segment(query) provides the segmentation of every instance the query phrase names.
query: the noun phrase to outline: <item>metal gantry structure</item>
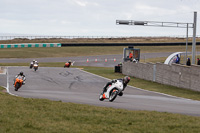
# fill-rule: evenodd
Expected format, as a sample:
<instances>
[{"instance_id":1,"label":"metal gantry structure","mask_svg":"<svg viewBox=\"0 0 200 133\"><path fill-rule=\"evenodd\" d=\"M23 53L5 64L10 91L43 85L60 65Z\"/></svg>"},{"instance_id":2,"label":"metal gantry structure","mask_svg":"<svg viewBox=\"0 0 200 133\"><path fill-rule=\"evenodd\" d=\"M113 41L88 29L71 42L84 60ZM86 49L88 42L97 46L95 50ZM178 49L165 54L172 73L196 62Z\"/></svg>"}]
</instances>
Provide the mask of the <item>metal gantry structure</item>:
<instances>
[{"instance_id":1,"label":"metal gantry structure","mask_svg":"<svg viewBox=\"0 0 200 133\"><path fill-rule=\"evenodd\" d=\"M144 21L128 20L116 20L116 24L119 25L128 25L132 26L130 25L146 26L164 27L181 28L185 28L187 29L186 34L186 59L187 57L188 38L188 28L192 28L193 30L193 35L192 52L192 64L195 64L196 48L196 30L197 16L197 12L194 12L194 23L189 23L173 22L167 22L151 21Z\"/></svg>"},{"instance_id":2,"label":"metal gantry structure","mask_svg":"<svg viewBox=\"0 0 200 133\"><path fill-rule=\"evenodd\" d=\"M188 24L188 28L193 28L193 23L187 23L171 22L167 22L151 21L143 21L127 20L116 20L116 24L119 25L134 25L149 26L164 27L168 27L183 28L187 28L187 24Z\"/></svg>"}]
</instances>

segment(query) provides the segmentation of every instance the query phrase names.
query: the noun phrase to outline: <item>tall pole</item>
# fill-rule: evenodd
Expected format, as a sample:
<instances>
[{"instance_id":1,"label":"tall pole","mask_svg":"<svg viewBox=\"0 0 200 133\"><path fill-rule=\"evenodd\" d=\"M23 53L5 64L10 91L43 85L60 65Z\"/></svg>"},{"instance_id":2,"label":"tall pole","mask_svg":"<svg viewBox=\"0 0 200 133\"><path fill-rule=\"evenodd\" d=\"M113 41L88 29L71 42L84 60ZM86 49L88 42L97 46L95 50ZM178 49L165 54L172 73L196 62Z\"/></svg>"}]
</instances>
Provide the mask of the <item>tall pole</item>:
<instances>
[{"instance_id":1,"label":"tall pole","mask_svg":"<svg viewBox=\"0 0 200 133\"><path fill-rule=\"evenodd\" d=\"M187 56L188 44L188 24L187 22L187 26L186 37L186 49L185 62L185 64L187 60Z\"/></svg>"},{"instance_id":2,"label":"tall pole","mask_svg":"<svg viewBox=\"0 0 200 133\"><path fill-rule=\"evenodd\" d=\"M192 64L195 64L196 56L195 58L196 54L196 30L197 16L197 12L194 12L194 17L193 30L193 37L192 50Z\"/></svg>"}]
</instances>

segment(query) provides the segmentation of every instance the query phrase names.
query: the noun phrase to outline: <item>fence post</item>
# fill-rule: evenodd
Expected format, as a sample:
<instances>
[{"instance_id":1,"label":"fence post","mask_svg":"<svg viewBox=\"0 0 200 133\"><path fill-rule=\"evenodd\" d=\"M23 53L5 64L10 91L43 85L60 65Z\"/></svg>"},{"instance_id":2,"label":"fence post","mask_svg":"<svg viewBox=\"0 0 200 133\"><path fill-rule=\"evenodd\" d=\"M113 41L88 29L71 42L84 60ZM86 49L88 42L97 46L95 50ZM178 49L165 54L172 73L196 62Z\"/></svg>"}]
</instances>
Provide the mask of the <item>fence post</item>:
<instances>
[{"instance_id":1,"label":"fence post","mask_svg":"<svg viewBox=\"0 0 200 133\"><path fill-rule=\"evenodd\" d=\"M154 64L153 67L153 80L155 83L156 79L156 64Z\"/></svg>"}]
</instances>

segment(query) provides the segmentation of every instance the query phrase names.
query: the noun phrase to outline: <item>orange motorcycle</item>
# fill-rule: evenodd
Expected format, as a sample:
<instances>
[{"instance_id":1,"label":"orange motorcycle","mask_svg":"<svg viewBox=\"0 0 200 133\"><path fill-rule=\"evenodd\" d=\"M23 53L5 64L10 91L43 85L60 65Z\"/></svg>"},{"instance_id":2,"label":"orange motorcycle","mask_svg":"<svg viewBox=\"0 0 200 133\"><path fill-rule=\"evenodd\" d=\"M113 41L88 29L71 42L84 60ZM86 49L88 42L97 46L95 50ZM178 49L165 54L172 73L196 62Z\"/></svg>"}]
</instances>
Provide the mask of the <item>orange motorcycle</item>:
<instances>
[{"instance_id":1,"label":"orange motorcycle","mask_svg":"<svg viewBox=\"0 0 200 133\"><path fill-rule=\"evenodd\" d=\"M18 90L23 84L23 78L20 76L16 78L15 81L14 88L15 86L15 91L19 91Z\"/></svg>"},{"instance_id":2,"label":"orange motorcycle","mask_svg":"<svg viewBox=\"0 0 200 133\"><path fill-rule=\"evenodd\" d=\"M71 62L71 59L70 61L65 63L64 68L67 67L68 69L71 65L74 66L72 65L76 62L75 61Z\"/></svg>"},{"instance_id":3,"label":"orange motorcycle","mask_svg":"<svg viewBox=\"0 0 200 133\"><path fill-rule=\"evenodd\" d=\"M70 62L66 62L64 66L65 69L65 67L69 68L71 66L71 62L69 63Z\"/></svg>"}]
</instances>

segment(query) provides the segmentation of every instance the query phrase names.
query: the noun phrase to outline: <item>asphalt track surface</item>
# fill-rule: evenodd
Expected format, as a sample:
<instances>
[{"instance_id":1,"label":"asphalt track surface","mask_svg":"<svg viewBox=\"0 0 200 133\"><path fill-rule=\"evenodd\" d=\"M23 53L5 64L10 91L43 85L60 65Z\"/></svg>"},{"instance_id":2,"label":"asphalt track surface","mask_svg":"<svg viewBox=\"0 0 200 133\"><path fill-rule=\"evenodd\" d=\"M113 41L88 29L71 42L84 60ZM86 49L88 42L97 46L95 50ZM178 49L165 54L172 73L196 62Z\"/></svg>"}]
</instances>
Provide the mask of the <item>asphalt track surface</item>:
<instances>
[{"instance_id":1,"label":"asphalt track surface","mask_svg":"<svg viewBox=\"0 0 200 133\"><path fill-rule=\"evenodd\" d=\"M8 58L2 59L0 59L0 63L29 63L34 59L38 61L39 63L42 62L66 62L70 60L73 61L75 61L74 66L90 66L107 67L113 67L123 61L122 60L123 55L119 55L119 54L117 55L106 55L88 56L70 57L65 57L47 58L14 58L6 59ZM171 53L167 52L169 53L142 53L140 59L145 59L143 60L150 58L166 57L170 55ZM116 61L113 60L116 59ZM106 59L107 61L107 62L105 61ZM96 60L98 61L95 61ZM64 67L64 64L63 65Z\"/></svg>"},{"instance_id":2,"label":"asphalt track surface","mask_svg":"<svg viewBox=\"0 0 200 133\"><path fill-rule=\"evenodd\" d=\"M119 96L112 102L107 101L109 100L99 101L99 95L101 92L103 87L109 80L105 78L86 72L80 69L74 68L66 68L44 67L40 67L38 71L35 72L34 70L27 67L7 67L8 75L0 74L0 85L5 87L8 85L7 89L9 92L11 94L23 97L32 98L48 99L53 100L57 100L65 102L69 102L99 106L118 108L121 108L131 110L144 110L164 112L177 113L196 116L200 116L200 101L197 101L180 98L158 93L144 90L128 86L125 90L122 97ZM18 91L14 91L13 83L13 79L17 73L22 70L26 76L26 84L21 87ZM6 78L8 78L8 82L7 82Z\"/></svg>"},{"instance_id":3,"label":"asphalt track surface","mask_svg":"<svg viewBox=\"0 0 200 133\"><path fill-rule=\"evenodd\" d=\"M159 93L148 91L133 87L128 86L125 90L122 97L118 96L114 102L110 102L107 100L99 101L99 95L104 85L110 80L87 72L80 69L72 68L63 68L43 67L39 67L39 70L35 72L27 67L8 67L8 75L0 74L0 86L4 86L10 94L23 97L32 98L48 99L53 100L57 100L65 102L69 102L99 106L118 108L121 108L131 110L144 110L164 112L177 113L191 115L196 116L200 116L200 101L196 101L182 98L175 97ZM44 58L40 58L36 59L40 62L64 62L70 60L75 61L74 66L94 66L113 67L122 61L122 55L103 55L101 56L95 56L73 57ZM21 87L18 92L14 91L13 83L13 79L18 72L23 71L26 76L26 84ZM162 57L167 57L172 53L147 53L145 54L141 54L141 59L149 58ZM29 62L34 59L0 59L0 63L12 63L19 62L17 63ZM85 61L88 59L88 62ZM97 59L97 62L94 60ZM104 60L107 59L107 62ZM116 61L113 60L116 59Z\"/></svg>"}]
</instances>

